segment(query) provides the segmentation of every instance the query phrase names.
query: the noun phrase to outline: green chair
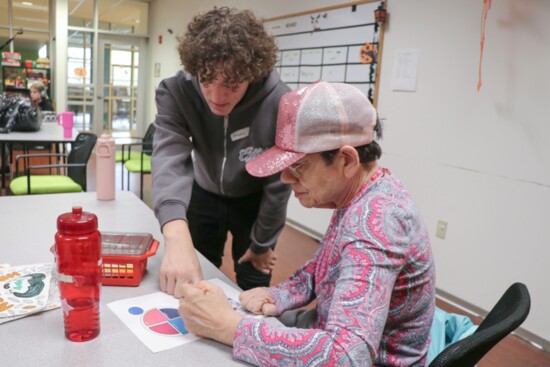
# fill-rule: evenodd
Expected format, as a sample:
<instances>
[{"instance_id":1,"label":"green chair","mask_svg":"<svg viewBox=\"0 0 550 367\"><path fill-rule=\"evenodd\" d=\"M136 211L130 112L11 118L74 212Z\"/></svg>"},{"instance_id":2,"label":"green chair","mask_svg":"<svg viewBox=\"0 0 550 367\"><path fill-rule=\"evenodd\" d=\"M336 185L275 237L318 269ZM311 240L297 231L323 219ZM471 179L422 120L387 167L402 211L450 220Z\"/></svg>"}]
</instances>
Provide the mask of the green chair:
<instances>
[{"instance_id":1,"label":"green chair","mask_svg":"<svg viewBox=\"0 0 550 367\"><path fill-rule=\"evenodd\" d=\"M37 194L65 193L86 191L87 169L87 163L91 155L98 137L92 133L79 133L72 145L69 154L25 154L16 156L16 175L19 171L19 161L23 160L25 176L20 176L13 179L10 184L10 190L14 195ZM28 162L30 157L56 157L64 163L54 164L30 166ZM55 175L32 175L32 171L44 168L56 168L59 174Z\"/></svg>"},{"instance_id":2,"label":"green chair","mask_svg":"<svg viewBox=\"0 0 550 367\"><path fill-rule=\"evenodd\" d=\"M143 199L143 178L145 174L151 174L151 156L153 149L153 141L155 130L154 124L150 124L143 138L141 143L135 143L123 144L121 153L123 158L130 158L123 161L123 166L126 168L128 177L127 190L130 190L130 173L140 173L140 198ZM122 183L123 181L123 176L124 172L122 172Z\"/></svg>"},{"instance_id":3,"label":"green chair","mask_svg":"<svg viewBox=\"0 0 550 367\"><path fill-rule=\"evenodd\" d=\"M131 156L130 157L130 153L121 151L116 151L115 157L115 161L118 163L123 163L128 160L131 159L139 159L141 155L141 152L135 151L136 152L131 152Z\"/></svg>"},{"instance_id":4,"label":"green chair","mask_svg":"<svg viewBox=\"0 0 550 367\"><path fill-rule=\"evenodd\" d=\"M129 152L131 151L125 151L126 147L128 143L124 144L116 144L121 147L125 150L117 150L115 153L115 162L120 163L122 168L124 168L124 164L127 160L132 159L140 159L142 152L138 151ZM125 170L121 169L121 190L124 190L124 171ZM142 142L144 138L138 137L129 138L131 140L136 140ZM128 140L128 138L123 139Z\"/></svg>"}]
</instances>

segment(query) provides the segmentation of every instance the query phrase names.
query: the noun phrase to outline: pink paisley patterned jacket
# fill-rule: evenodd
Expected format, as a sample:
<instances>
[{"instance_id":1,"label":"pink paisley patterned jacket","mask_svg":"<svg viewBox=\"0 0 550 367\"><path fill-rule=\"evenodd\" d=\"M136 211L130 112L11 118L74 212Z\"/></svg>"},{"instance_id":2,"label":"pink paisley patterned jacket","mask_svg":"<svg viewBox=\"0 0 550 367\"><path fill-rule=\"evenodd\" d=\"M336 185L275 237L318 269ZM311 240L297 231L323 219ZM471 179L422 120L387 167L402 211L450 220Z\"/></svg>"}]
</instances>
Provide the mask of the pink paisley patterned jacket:
<instances>
[{"instance_id":1,"label":"pink paisley patterned jacket","mask_svg":"<svg viewBox=\"0 0 550 367\"><path fill-rule=\"evenodd\" d=\"M258 366L425 366L435 302L435 272L428 232L409 194L389 170L379 167L371 179L347 207L335 210L325 237L315 255L286 281L268 289L274 298L278 314L307 305L315 298L317 314L311 329L290 328L271 324L265 320L246 317L242 319L236 330L233 351L235 357Z\"/></svg>"}]
</instances>

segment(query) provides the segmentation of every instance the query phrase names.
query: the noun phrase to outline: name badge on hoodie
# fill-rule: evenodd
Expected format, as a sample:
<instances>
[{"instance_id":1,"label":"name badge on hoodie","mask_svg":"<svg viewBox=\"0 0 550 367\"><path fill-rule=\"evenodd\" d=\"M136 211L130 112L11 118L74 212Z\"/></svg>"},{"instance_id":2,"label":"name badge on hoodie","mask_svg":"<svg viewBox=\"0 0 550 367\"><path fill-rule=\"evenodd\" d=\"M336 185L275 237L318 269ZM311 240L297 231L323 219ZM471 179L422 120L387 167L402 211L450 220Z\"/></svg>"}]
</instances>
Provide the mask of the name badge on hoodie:
<instances>
[{"instance_id":1,"label":"name badge on hoodie","mask_svg":"<svg viewBox=\"0 0 550 367\"><path fill-rule=\"evenodd\" d=\"M232 141L234 141L242 139L248 136L250 128L248 127L241 129L234 132L230 135Z\"/></svg>"}]
</instances>

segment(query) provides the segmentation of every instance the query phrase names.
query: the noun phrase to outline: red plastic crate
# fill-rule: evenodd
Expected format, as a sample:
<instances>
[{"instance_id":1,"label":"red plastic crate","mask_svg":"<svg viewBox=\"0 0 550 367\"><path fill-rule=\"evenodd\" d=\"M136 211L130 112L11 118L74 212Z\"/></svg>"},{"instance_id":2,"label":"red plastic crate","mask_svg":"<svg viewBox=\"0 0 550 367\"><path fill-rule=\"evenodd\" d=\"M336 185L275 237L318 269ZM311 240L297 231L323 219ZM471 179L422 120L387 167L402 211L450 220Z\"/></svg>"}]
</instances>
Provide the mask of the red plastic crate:
<instances>
[{"instance_id":1,"label":"red plastic crate","mask_svg":"<svg viewBox=\"0 0 550 367\"><path fill-rule=\"evenodd\" d=\"M102 284L116 286L138 286L146 269L148 258L155 255L159 245L159 242L153 238L151 234L145 233L132 233L102 232L102 258L103 262L102 271Z\"/></svg>"}]
</instances>

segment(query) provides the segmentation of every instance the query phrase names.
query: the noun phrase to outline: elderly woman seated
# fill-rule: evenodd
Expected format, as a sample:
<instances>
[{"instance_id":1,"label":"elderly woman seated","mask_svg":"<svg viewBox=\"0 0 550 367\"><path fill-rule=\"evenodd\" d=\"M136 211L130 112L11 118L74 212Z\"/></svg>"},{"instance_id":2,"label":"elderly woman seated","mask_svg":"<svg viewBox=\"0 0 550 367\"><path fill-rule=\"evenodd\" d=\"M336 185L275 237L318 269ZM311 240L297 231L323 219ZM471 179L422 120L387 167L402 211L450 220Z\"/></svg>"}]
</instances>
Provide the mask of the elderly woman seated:
<instances>
[{"instance_id":1,"label":"elderly woman seated","mask_svg":"<svg viewBox=\"0 0 550 367\"><path fill-rule=\"evenodd\" d=\"M354 86L338 83L317 82L284 95L279 106L276 145L248 162L246 168L251 175L263 177L281 172L281 182L291 185L295 196L303 206L334 209L332 220L316 254L287 280L273 287L255 288L241 293L241 304L253 313L280 317L281 325L275 325L267 320L244 316L232 310L221 290L206 281L181 286L180 313L189 331L233 346L235 358L260 366L316 366L327 365L350 366L425 366L435 303L435 272L428 232L412 199L400 181L388 169L377 165L382 151L375 139L381 136L381 127L374 108L364 94ZM299 310L314 300L318 302L313 310Z\"/></svg>"}]
</instances>

